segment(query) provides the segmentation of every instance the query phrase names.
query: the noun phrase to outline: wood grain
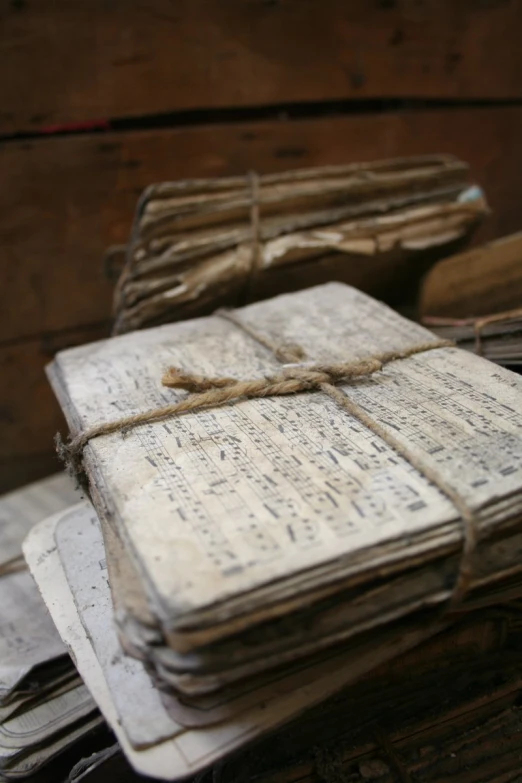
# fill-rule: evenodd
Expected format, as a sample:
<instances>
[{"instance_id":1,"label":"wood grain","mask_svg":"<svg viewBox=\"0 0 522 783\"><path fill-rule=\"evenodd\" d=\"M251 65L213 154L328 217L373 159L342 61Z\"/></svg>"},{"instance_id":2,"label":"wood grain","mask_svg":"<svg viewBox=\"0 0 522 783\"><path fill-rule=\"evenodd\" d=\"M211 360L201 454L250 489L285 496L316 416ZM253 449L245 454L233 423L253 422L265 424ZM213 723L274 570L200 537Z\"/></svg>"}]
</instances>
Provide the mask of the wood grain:
<instances>
[{"instance_id":1,"label":"wood grain","mask_svg":"<svg viewBox=\"0 0 522 783\"><path fill-rule=\"evenodd\" d=\"M522 123L522 108L405 112L389 115L365 115L331 119L252 123L127 133L63 137L4 145L0 150L3 184L0 194L0 275L9 292L0 315L0 334L3 342L105 320L109 315L113 283L104 277L102 259L107 245L126 241L136 201L142 189L153 181L184 177L212 176L245 172L254 166L259 172L423 153L450 152L471 163L472 176L484 187L494 213L478 237L487 240L521 228L522 182L519 175L522 162L522 149L519 140Z\"/></svg>"},{"instance_id":2,"label":"wood grain","mask_svg":"<svg viewBox=\"0 0 522 783\"><path fill-rule=\"evenodd\" d=\"M53 441L56 431L67 432L66 424L45 374L45 366L60 349L102 338L108 334L108 325L99 324L90 328L70 330L59 335L47 335L15 344L0 347L0 494L11 489L59 470L61 466L56 456Z\"/></svg>"},{"instance_id":3,"label":"wood grain","mask_svg":"<svg viewBox=\"0 0 522 783\"><path fill-rule=\"evenodd\" d=\"M522 233L517 233L453 256L435 265L427 275L422 286L419 306L420 316L427 317L466 318L491 315L519 308L522 303Z\"/></svg>"},{"instance_id":4,"label":"wood grain","mask_svg":"<svg viewBox=\"0 0 522 783\"><path fill-rule=\"evenodd\" d=\"M3 4L0 16L2 67L9 76L0 83L0 131L6 133L102 118L118 118L201 108L244 107L301 102L377 98L520 98L522 94L522 52L519 43L522 9L521 0L458 0L321 0L175 0L82 0L72 3L68 0L12 0Z\"/></svg>"}]
</instances>

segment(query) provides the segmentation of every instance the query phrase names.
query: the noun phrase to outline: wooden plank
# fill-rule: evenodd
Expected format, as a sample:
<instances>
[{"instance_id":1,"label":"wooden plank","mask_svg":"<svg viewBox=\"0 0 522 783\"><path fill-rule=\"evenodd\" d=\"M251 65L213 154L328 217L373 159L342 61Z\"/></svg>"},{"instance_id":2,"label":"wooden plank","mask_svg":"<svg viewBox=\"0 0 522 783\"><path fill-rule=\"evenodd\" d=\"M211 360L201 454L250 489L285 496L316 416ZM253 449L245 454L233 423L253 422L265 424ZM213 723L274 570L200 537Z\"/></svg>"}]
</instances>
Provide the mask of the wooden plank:
<instances>
[{"instance_id":1,"label":"wooden plank","mask_svg":"<svg viewBox=\"0 0 522 783\"><path fill-rule=\"evenodd\" d=\"M239 107L299 102L372 98L520 98L522 94L522 51L519 45L522 10L521 0L495 0L491 2L440 0L323 0L319 3L308 0L162 0L87 0L72 3L68 0L12 0L3 4L0 16L2 67L9 76L0 83L0 128L3 134L57 124L204 108Z\"/></svg>"},{"instance_id":2,"label":"wooden plank","mask_svg":"<svg viewBox=\"0 0 522 783\"><path fill-rule=\"evenodd\" d=\"M456 319L476 318L518 309L521 304L520 292L522 288L522 231L491 243L486 244L447 258L434 266L424 280L419 299L419 314L423 317L438 317Z\"/></svg>"},{"instance_id":3,"label":"wooden plank","mask_svg":"<svg viewBox=\"0 0 522 783\"><path fill-rule=\"evenodd\" d=\"M522 124L522 107L398 112L379 115L359 115L326 119L233 124L151 131L63 137L5 144L0 150L3 185L0 194L0 276L9 294L1 306L0 333L3 342L105 320L109 315L113 284L103 277L102 258L107 245L126 241L137 198L144 187L154 181L183 177L212 176L246 172L255 166L260 172L412 154L451 152L470 162L473 176L484 188L494 213L477 237L483 241L520 229L522 147L518 141Z\"/></svg>"},{"instance_id":4,"label":"wooden plank","mask_svg":"<svg viewBox=\"0 0 522 783\"><path fill-rule=\"evenodd\" d=\"M56 351L106 336L108 329L107 325L96 325L91 328L71 330L62 334L0 347L0 375L2 382L0 389L0 493L42 477L61 468L54 451L53 438L57 431L67 432L66 424L46 377L44 369Z\"/></svg>"},{"instance_id":5,"label":"wooden plank","mask_svg":"<svg viewBox=\"0 0 522 783\"><path fill-rule=\"evenodd\" d=\"M62 466L55 452L48 445L42 454L13 454L8 457L0 458L0 494L6 493L12 490L52 474L60 470Z\"/></svg>"}]
</instances>

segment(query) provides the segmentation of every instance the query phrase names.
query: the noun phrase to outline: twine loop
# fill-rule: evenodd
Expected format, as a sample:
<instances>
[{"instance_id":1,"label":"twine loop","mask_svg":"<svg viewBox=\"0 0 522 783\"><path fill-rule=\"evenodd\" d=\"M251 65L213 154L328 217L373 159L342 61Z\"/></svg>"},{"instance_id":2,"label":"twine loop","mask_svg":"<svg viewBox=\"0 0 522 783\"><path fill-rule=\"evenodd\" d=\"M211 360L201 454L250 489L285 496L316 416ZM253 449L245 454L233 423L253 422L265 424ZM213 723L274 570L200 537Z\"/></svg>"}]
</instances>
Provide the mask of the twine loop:
<instances>
[{"instance_id":1,"label":"twine loop","mask_svg":"<svg viewBox=\"0 0 522 783\"><path fill-rule=\"evenodd\" d=\"M474 346L474 351L478 356L483 356L483 349L484 329L491 325L502 325L522 319L522 307L508 311L500 312L485 316L473 318L453 318L434 316L426 316L422 318L422 323L429 327L468 327L473 330Z\"/></svg>"}]
</instances>

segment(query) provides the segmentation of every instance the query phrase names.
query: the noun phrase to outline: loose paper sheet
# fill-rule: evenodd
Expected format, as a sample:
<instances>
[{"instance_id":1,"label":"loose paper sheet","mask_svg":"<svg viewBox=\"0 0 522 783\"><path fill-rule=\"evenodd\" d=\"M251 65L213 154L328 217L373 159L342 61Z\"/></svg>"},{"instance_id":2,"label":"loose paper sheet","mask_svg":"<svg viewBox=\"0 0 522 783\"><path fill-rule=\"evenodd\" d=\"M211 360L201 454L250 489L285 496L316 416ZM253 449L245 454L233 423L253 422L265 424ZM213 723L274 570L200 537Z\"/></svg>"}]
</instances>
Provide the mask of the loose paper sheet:
<instances>
[{"instance_id":1,"label":"loose paper sheet","mask_svg":"<svg viewBox=\"0 0 522 783\"><path fill-rule=\"evenodd\" d=\"M22 542L27 533L35 523L77 501L80 496L71 479L64 474L57 474L0 497L0 704L10 699L13 691L23 678L37 666L52 662L57 657L66 655L66 651L30 574L23 570ZM11 573L10 566L16 566Z\"/></svg>"},{"instance_id":2,"label":"loose paper sheet","mask_svg":"<svg viewBox=\"0 0 522 783\"><path fill-rule=\"evenodd\" d=\"M0 704L8 699L18 684L37 666L48 663L60 656L66 656L66 650L46 609L35 583L28 571L3 576L0 580L0 593L2 597L0 605Z\"/></svg>"},{"instance_id":3,"label":"loose paper sheet","mask_svg":"<svg viewBox=\"0 0 522 783\"><path fill-rule=\"evenodd\" d=\"M59 511L76 502L80 499L80 492L76 490L72 479L64 473L59 473L4 495L0 497L0 568L13 559L21 555L22 542L31 527L38 522L50 515Z\"/></svg>"},{"instance_id":4,"label":"loose paper sheet","mask_svg":"<svg viewBox=\"0 0 522 783\"><path fill-rule=\"evenodd\" d=\"M14 755L22 749L43 743L55 734L68 728L77 721L85 717L96 710L96 706L86 686L82 684L64 693L54 696L43 702L34 708L12 717L0 726L0 756L4 762L10 755Z\"/></svg>"}]
</instances>

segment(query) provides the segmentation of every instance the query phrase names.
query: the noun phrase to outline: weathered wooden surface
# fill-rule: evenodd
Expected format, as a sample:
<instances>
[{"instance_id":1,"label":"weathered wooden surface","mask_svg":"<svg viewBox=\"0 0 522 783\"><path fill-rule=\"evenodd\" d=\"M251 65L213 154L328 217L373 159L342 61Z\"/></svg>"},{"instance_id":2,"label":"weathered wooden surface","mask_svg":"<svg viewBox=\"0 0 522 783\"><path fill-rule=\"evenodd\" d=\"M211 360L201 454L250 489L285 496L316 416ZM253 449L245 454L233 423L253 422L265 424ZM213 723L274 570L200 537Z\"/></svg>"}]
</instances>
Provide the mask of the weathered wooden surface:
<instances>
[{"instance_id":1,"label":"weathered wooden surface","mask_svg":"<svg viewBox=\"0 0 522 783\"><path fill-rule=\"evenodd\" d=\"M175 0L82 0L72 3L68 0L14 0L4 3L0 16L2 67L9 76L0 83L0 131L4 133L101 118L117 118L200 108L240 107L315 101L376 98L520 98L522 94L522 52L519 41L522 6L520 0L481 2L474 0L322 0Z\"/></svg>"},{"instance_id":2,"label":"weathered wooden surface","mask_svg":"<svg viewBox=\"0 0 522 783\"><path fill-rule=\"evenodd\" d=\"M491 315L520 308L522 301L522 233L518 232L491 243L477 247L446 259L437 264L427 275L422 288L420 300L420 315L424 317L431 316L453 318L466 318Z\"/></svg>"},{"instance_id":3,"label":"weathered wooden surface","mask_svg":"<svg viewBox=\"0 0 522 783\"><path fill-rule=\"evenodd\" d=\"M0 345L0 494L18 486L57 471L61 466L54 451L53 438L57 431L67 432L65 421L45 375L44 368L57 350L102 338L108 334L108 325L97 325L91 328L68 330L58 335L46 335L8 345Z\"/></svg>"}]
</instances>

